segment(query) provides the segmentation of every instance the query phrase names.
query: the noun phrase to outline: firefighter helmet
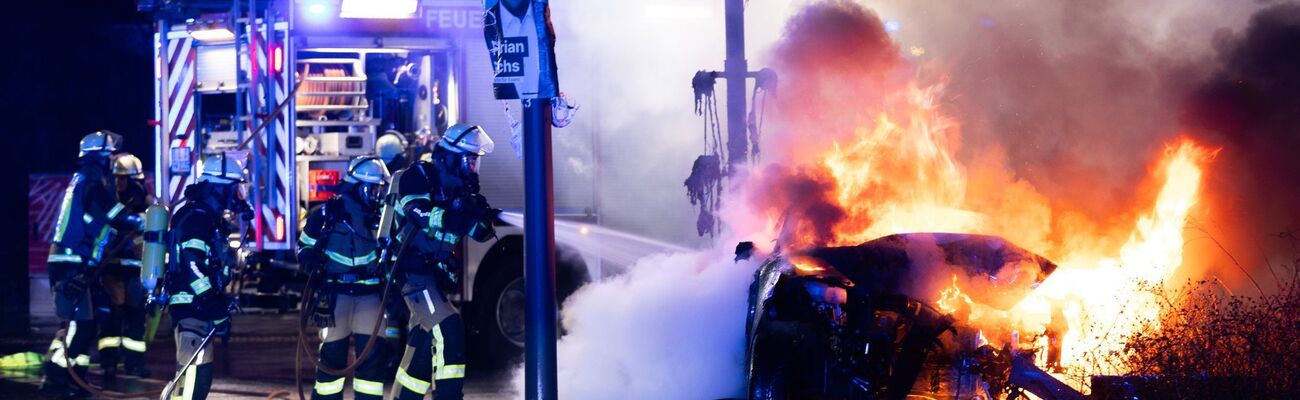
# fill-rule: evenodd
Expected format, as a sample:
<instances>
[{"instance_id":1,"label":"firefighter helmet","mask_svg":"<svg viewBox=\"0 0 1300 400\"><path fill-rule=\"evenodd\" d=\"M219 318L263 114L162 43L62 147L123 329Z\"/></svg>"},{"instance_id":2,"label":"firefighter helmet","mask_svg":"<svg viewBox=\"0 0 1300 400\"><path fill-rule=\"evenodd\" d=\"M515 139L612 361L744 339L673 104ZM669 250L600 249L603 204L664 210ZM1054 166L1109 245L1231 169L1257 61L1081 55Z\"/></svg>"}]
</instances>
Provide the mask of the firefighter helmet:
<instances>
[{"instance_id":1,"label":"firefighter helmet","mask_svg":"<svg viewBox=\"0 0 1300 400\"><path fill-rule=\"evenodd\" d=\"M349 164L348 170L344 182L373 184L380 185L389 183L390 175L385 165L379 157L371 156L361 156L353 159Z\"/></svg>"},{"instance_id":2,"label":"firefighter helmet","mask_svg":"<svg viewBox=\"0 0 1300 400\"><path fill-rule=\"evenodd\" d=\"M112 166L112 174L116 176L123 176L138 179L144 179L142 163L140 159L129 153L125 153L114 158Z\"/></svg>"},{"instance_id":3,"label":"firefighter helmet","mask_svg":"<svg viewBox=\"0 0 1300 400\"><path fill-rule=\"evenodd\" d=\"M379 157L386 163L392 162L397 156L402 154L407 149L407 143L402 134L396 131L388 131L377 139L376 144L376 151Z\"/></svg>"},{"instance_id":4,"label":"firefighter helmet","mask_svg":"<svg viewBox=\"0 0 1300 400\"><path fill-rule=\"evenodd\" d=\"M494 149L495 145L493 141L483 129L479 125L457 124L447 129L438 144L442 148L458 153L465 154L471 154L482 156L491 153Z\"/></svg>"},{"instance_id":5,"label":"firefighter helmet","mask_svg":"<svg viewBox=\"0 0 1300 400\"><path fill-rule=\"evenodd\" d=\"M229 183L244 182L244 173L243 168L240 162L224 153L220 153L207 156L204 162L203 169L199 179L202 182Z\"/></svg>"},{"instance_id":6,"label":"firefighter helmet","mask_svg":"<svg viewBox=\"0 0 1300 400\"><path fill-rule=\"evenodd\" d=\"M80 141L79 146L80 148L79 157L84 157L89 154L97 153L102 154L110 153L117 150L118 145L121 141L121 136L110 131L105 130L101 130L89 134L83 137Z\"/></svg>"}]
</instances>

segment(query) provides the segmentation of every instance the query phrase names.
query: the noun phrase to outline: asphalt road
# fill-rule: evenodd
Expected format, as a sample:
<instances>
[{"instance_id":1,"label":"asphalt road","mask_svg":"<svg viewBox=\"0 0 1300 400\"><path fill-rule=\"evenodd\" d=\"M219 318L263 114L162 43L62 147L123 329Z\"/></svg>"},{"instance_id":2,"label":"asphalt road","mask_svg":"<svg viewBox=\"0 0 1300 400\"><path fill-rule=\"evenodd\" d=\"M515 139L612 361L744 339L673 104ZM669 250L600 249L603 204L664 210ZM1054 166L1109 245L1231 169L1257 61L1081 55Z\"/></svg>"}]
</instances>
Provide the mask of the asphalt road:
<instances>
[{"instance_id":1,"label":"asphalt road","mask_svg":"<svg viewBox=\"0 0 1300 400\"><path fill-rule=\"evenodd\" d=\"M298 399L295 381L295 349L297 337L297 315L243 315L235 317L231 339L225 342L218 342L215 366L216 375L212 399L261 399L274 392L287 391L293 395L284 398ZM174 370L175 356L174 343L169 333L160 331L156 340L152 343L146 357L147 366L154 374L148 379L120 376L111 382L105 382L97 365L91 368L91 383L104 386L120 392L142 392L163 386ZM515 397L510 387L510 373L505 370L484 370L471 365L467 374L466 399L510 399ZM43 399L52 398L37 391L41 378L39 368L25 370L0 370L0 398ZM31 334L23 337L0 337L0 354L9 354L22 351L44 353L58 326L35 327ZM309 398L314 371L310 361L304 358L300 370L302 374L305 395ZM309 331L312 349L318 348L313 332ZM160 326L171 326L165 319Z\"/></svg>"}]
</instances>

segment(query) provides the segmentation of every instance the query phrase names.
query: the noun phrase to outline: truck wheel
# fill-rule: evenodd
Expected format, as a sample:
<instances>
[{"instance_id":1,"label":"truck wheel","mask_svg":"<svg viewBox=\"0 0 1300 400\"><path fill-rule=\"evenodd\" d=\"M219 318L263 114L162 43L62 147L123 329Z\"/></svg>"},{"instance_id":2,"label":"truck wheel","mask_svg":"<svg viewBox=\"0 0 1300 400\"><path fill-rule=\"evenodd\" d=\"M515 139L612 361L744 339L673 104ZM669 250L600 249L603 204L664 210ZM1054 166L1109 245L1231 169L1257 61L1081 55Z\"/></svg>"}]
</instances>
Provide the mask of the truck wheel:
<instances>
[{"instance_id":1,"label":"truck wheel","mask_svg":"<svg viewBox=\"0 0 1300 400\"><path fill-rule=\"evenodd\" d=\"M502 338L521 349L524 347L525 306L527 301L523 276L519 276L507 283L495 300L493 314L494 324Z\"/></svg>"},{"instance_id":2,"label":"truck wheel","mask_svg":"<svg viewBox=\"0 0 1300 400\"><path fill-rule=\"evenodd\" d=\"M524 327L525 323L524 311L527 300L523 271L522 254L495 259L499 264L492 267L484 264L486 275L480 275L481 281L476 283L473 308L474 320L473 328L478 342L472 344L481 366L498 367L522 360L525 337ZM557 261L556 286L559 305L588 280L585 266Z\"/></svg>"}]
</instances>

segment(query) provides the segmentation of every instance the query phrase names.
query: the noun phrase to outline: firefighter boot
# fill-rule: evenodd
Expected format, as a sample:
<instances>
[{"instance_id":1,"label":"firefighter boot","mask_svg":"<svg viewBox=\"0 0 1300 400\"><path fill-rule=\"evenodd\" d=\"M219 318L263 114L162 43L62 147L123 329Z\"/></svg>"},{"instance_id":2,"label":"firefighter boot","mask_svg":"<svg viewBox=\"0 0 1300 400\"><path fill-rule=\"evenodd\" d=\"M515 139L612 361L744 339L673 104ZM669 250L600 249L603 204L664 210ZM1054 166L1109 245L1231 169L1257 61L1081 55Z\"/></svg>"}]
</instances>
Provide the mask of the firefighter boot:
<instances>
[{"instance_id":1,"label":"firefighter boot","mask_svg":"<svg viewBox=\"0 0 1300 400\"><path fill-rule=\"evenodd\" d=\"M195 365L185 371L172 394L171 400L205 400L209 392L213 379L213 364L203 364ZM178 370L183 366L177 365Z\"/></svg>"},{"instance_id":2,"label":"firefighter boot","mask_svg":"<svg viewBox=\"0 0 1300 400\"><path fill-rule=\"evenodd\" d=\"M393 395L389 397L400 400L422 400L431 385L430 379L432 375L432 356L431 351L432 339L430 333L417 326L411 329L408 345L397 371L395 382L392 389Z\"/></svg>"},{"instance_id":3,"label":"firefighter boot","mask_svg":"<svg viewBox=\"0 0 1300 400\"><path fill-rule=\"evenodd\" d=\"M353 388L355 399L360 400L381 400L384 394L383 389L384 368L386 364L384 353L379 347L385 344L378 343L368 356L356 370L353 380ZM370 335L352 334L355 341L355 351L356 357L360 357L363 350L371 339ZM375 340L384 341L380 338Z\"/></svg>"},{"instance_id":4,"label":"firefighter boot","mask_svg":"<svg viewBox=\"0 0 1300 400\"><path fill-rule=\"evenodd\" d=\"M337 376L318 370L312 396L312 400L341 400L346 377ZM342 339L324 343L320 346L319 355L321 364L334 369L341 369L346 367L348 346L349 342L346 336Z\"/></svg>"},{"instance_id":5,"label":"firefighter boot","mask_svg":"<svg viewBox=\"0 0 1300 400\"><path fill-rule=\"evenodd\" d=\"M434 326L432 336L434 350L433 361L435 389L433 399L438 400L459 400L463 398L463 383L465 371L465 333L462 318L459 314L453 314Z\"/></svg>"},{"instance_id":6,"label":"firefighter boot","mask_svg":"<svg viewBox=\"0 0 1300 400\"><path fill-rule=\"evenodd\" d=\"M123 360L125 367L125 374L147 379L152 373L145 366L145 353L147 349L147 345L144 339L145 323L145 310L141 307L133 307L127 306L124 315L125 319L124 334L121 339L122 343Z\"/></svg>"}]
</instances>

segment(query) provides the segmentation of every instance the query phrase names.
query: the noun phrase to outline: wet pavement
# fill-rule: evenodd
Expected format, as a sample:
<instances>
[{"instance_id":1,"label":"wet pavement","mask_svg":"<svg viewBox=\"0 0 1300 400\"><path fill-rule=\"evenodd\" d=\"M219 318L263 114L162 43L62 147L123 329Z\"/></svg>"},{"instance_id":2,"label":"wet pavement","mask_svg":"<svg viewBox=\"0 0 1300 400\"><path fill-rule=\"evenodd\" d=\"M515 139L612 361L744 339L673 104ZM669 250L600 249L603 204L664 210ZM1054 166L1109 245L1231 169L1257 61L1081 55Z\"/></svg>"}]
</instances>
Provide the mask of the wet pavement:
<instances>
[{"instance_id":1,"label":"wet pavement","mask_svg":"<svg viewBox=\"0 0 1300 400\"><path fill-rule=\"evenodd\" d=\"M298 330L296 314L276 315L243 315L235 317L230 341L217 341L215 366L216 376L211 399L262 399L275 392L286 393L285 399L298 399L295 377L295 353ZM151 392L154 399L170 377L175 365L174 344L170 333L161 330L146 355L146 365L154 374L147 379L119 375L116 379L106 383L97 365L92 365L90 382L118 392ZM487 370L470 364L465 387L466 399L494 400L515 398L510 386L510 373L508 369ZM41 379L39 367L25 370L0 370L0 398L43 399L54 398L37 391ZM0 337L0 355L26 351L44 353L58 326L34 326L33 333L24 337ZM303 357L300 369L303 382L303 393L310 399L314 368L309 360ZM308 331L310 349L314 350L318 345L312 329ZM395 349L382 352L381 356L401 357ZM165 320L159 326L166 327L171 325Z\"/></svg>"}]
</instances>

